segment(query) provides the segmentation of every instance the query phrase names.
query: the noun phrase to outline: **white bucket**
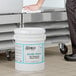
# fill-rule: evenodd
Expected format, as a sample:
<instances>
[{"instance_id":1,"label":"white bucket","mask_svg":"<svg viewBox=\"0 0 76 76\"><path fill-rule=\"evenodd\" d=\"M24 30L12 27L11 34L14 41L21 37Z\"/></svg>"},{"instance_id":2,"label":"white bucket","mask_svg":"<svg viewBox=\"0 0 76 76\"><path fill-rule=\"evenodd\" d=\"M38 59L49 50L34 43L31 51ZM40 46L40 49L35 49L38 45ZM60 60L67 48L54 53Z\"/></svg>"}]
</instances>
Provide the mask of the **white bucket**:
<instances>
[{"instance_id":1,"label":"white bucket","mask_svg":"<svg viewBox=\"0 0 76 76\"><path fill-rule=\"evenodd\" d=\"M43 28L18 28L14 30L15 33L14 37L15 41L15 68L16 70L25 71L37 71L44 70L45 65L44 50L44 42L46 38L45 31Z\"/></svg>"}]
</instances>

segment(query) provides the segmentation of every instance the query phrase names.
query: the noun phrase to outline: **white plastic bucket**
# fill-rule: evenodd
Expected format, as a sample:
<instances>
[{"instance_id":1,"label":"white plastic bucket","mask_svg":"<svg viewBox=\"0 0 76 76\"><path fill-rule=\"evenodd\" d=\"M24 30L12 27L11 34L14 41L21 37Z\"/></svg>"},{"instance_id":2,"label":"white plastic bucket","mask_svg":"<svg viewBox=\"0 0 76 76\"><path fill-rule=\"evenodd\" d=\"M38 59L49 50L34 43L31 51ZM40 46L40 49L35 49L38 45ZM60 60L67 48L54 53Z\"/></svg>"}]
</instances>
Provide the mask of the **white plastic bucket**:
<instances>
[{"instance_id":1,"label":"white plastic bucket","mask_svg":"<svg viewBox=\"0 0 76 76\"><path fill-rule=\"evenodd\" d=\"M44 70L45 64L45 60L44 56L45 58L44 53L44 42L46 38L45 31L45 29L41 28L33 28L29 27L31 28L18 28L14 30L15 34L14 36L15 42L15 68L16 70L25 71L37 71Z\"/></svg>"}]
</instances>

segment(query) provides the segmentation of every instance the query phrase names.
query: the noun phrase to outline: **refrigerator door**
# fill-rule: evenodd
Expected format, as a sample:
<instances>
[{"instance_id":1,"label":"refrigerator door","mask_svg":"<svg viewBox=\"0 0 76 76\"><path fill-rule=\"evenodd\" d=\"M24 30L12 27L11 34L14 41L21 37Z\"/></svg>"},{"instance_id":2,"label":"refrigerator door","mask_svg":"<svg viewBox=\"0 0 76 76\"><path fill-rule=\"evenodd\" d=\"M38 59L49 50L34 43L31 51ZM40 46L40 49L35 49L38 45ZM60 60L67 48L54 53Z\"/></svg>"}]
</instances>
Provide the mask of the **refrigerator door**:
<instances>
[{"instance_id":1,"label":"refrigerator door","mask_svg":"<svg viewBox=\"0 0 76 76\"><path fill-rule=\"evenodd\" d=\"M9 13L18 13L22 12L23 2L23 0L0 0L0 14Z\"/></svg>"}]
</instances>

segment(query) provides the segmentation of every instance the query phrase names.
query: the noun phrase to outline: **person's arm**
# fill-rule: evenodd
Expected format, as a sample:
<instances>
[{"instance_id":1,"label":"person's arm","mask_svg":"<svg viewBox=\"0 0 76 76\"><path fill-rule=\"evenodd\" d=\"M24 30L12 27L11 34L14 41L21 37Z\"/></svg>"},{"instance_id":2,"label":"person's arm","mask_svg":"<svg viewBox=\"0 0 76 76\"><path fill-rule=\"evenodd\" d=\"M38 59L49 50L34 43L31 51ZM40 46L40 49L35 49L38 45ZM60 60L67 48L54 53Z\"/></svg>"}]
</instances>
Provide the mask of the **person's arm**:
<instances>
[{"instance_id":1,"label":"person's arm","mask_svg":"<svg viewBox=\"0 0 76 76\"><path fill-rule=\"evenodd\" d=\"M23 7L25 10L29 10L34 11L40 9L44 1L45 0L37 0L39 1L35 4Z\"/></svg>"},{"instance_id":2,"label":"person's arm","mask_svg":"<svg viewBox=\"0 0 76 76\"><path fill-rule=\"evenodd\" d=\"M38 0L37 4L40 8L41 7L44 1L45 0Z\"/></svg>"}]
</instances>

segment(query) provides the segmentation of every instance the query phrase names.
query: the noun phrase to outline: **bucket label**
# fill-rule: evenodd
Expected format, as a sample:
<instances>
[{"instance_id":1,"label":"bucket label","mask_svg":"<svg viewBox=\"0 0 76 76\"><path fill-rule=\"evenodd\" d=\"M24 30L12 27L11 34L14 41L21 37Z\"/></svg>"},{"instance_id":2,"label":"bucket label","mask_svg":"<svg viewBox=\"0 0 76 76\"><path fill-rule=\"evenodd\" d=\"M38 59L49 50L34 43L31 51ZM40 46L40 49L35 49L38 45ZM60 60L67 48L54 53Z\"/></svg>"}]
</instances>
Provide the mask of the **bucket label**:
<instances>
[{"instance_id":1,"label":"bucket label","mask_svg":"<svg viewBox=\"0 0 76 76\"><path fill-rule=\"evenodd\" d=\"M43 63L44 61L44 43L36 44L22 44L16 43L15 50L16 50L15 54L16 52L16 59L15 59L17 63L30 64L34 64ZM18 47L19 45L19 49ZM18 48L18 49L17 50L17 48Z\"/></svg>"}]
</instances>

